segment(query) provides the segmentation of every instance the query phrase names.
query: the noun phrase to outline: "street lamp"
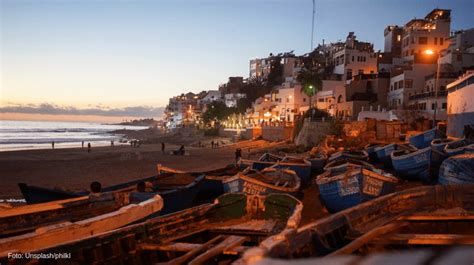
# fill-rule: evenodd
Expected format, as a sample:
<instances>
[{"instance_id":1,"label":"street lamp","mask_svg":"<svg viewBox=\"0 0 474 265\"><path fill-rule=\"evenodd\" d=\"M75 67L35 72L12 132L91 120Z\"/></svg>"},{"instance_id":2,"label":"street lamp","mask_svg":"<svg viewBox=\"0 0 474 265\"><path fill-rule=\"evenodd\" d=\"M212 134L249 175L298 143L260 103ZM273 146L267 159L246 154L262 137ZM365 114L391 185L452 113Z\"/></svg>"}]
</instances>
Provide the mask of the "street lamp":
<instances>
[{"instance_id":1,"label":"street lamp","mask_svg":"<svg viewBox=\"0 0 474 265\"><path fill-rule=\"evenodd\" d=\"M435 103L432 123L432 127L435 128L436 123L436 119L438 104L438 84L440 73L440 65L439 61L440 57L440 52L438 52L437 61L436 59L437 67L435 81ZM423 53L430 56L436 53L433 50L429 49L428 49Z\"/></svg>"}]
</instances>

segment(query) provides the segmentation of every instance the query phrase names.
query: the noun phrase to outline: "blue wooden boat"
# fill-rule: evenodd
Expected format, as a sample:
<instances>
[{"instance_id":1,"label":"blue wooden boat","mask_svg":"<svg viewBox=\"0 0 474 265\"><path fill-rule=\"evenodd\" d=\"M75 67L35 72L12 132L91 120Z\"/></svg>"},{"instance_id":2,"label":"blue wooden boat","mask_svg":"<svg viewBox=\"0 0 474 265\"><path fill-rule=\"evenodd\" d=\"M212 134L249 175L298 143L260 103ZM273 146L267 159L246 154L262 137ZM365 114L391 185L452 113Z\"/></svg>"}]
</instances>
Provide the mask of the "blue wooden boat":
<instances>
[{"instance_id":1,"label":"blue wooden boat","mask_svg":"<svg viewBox=\"0 0 474 265\"><path fill-rule=\"evenodd\" d=\"M419 149L422 149L428 147L435 138L437 135L437 129L432 129L415 135L410 137L409 140L410 144L414 146Z\"/></svg>"},{"instance_id":2,"label":"blue wooden boat","mask_svg":"<svg viewBox=\"0 0 474 265\"><path fill-rule=\"evenodd\" d=\"M375 167L371 164L365 161L354 159L347 159L343 160L339 160L333 161L327 164L324 168L325 171L329 170L332 168L341 168L341 166L347 166L349 165L358 167L362 167L368 169L374 169Z\"/></svg>"},{"instance_id":3,"label":"blue wooden boat","mask_svg":"<svg viewBox=\"0 0 474 265\"><path fill-rule=\"evenodd\" d=\"M452 156L465 153L465 152L473 149L474 147L474 140L472 139L464 139L466 138L451 142L446 145L444 150L447 155L448 156Z\"/></svg>"},{"instance_id":4,"label":"blue wooden boat","mask_svg":"<svg viewBox=\"0 0 474 265\"><path fill-rule=\"evenodd\" d=\"M398 179L390 174L375 168L370 169L347 163L340 166L331 168L324 173L318 176L316 181L319 188L321 201L331 214L351 207L389 193L393 192Z\"/></svg>"},{"instance_id":5,"label":"blue wooden boat","mask_svg":"<svg viewBox=\"0 0 474 265\"><path fill-rule=\"evenodd\" d=\"M327 154L322 152L318 152L317 154L311 155L307 158L306 158L311 164L311 166L312 174L319 173L323 172L325 166L328 158Z\"/></svg>"},{"instance_id":6,"label":"blue wooden boat","mask_svg":"<svg viewBox=\"0 0 474 265\"><path fill-rule=\"evenodd\" d=\"M167 172L156 176L140 179L102 188L100 192L114 192L135 191L140 184L145 183L148 189L144 192L136 193L134 198L136 201L145 200L150 198L157 194L163 198L164 204L161 214L166 214L185 209L193 205L194 200L200 189L203 183L205 176L202 174L197 177L188 173L171 173ZM20 190L28 204L38 203L78 197L87 195L91 193L90 191L72 192L29 185L23 183L19 183Z\"/></svg>"},{"instance_id":7,"label":"blue wooden boat","mask_svg":"<svg viewBox=\"0 0 474 265\"><path fill-rule=\"evenodd\" d=\"M453 139L445 138L437 138L439 139L434 139L431 143L432 153L431 160L431 164L435 166L441 164L448 156L444 150L446 145L454 141Z\"/></svg>"},{"instance_id":8,"label":"blue wooden boat","mask_svg":"<svg viewBox=\"0 0 474 265\"><path fill-rule=\"evenodd\" d=\"M443 185L458 184L474 184L474 153L467 153L453 156L448 158L442 163L440 168L438 182Z\"/></svg>"},{"instance_id":9,"label":"blue wooden boat","mask_svg":"<svg viewBox=\"0 0 474 265\"><path fill-rule=\"evenodd\" d=\"M369 157L368 153L364 150L343 150L345 151L340 151L333 154L328 158L328 163L334 161L338 160L351 159L355 159L359 160L368 161Z\"/></svg>"},{"instance_id":10,"label":"blue wooden boat","mask_svg":"<svg viewBox=\"0 0 474 265\"><path fill-rule=\"evenodd\" d=\"M416 150L397 150L392 152L391 156L393 167L397 174L403 177L410 179L417 179L427 183L431 182L430 175L431 151L431 146L425 148Z\"/></svg>"},{"instance_id":11,"label":"blue wooden boat","mask_svg":"<svg viewBox=\"0 0 474 265\"><path fill-rule=\"evenodd\" d=\"M280 169L275 167L271 167L258 171L248 168L242 172L238 173L234 176L224 179L223 182L224 191L235 193L241 192L254 195L263 195L273 193L287 193L296 196L300 190L301 184L301 180L294 171L287 169Z\"/></svg>"},{"instance_id":12,"label":"blue wooden boat","mask_svg":"<svg viewBox=\"0 0 474 265\"><path fill-rule=\"evenodd\" d=\"M375 149L382 146L381 144L376 143L372 143L367 145L366 145L364 149L365 149L369 156L370 161L373 162L379 162L377 156Z\"/></svg>"},{"instance_id":13,"label":"blue wooden boat","mask_svg":"<svg viewBox=\"0 0 474 265\"><path fill-rule=\"evenodd\" d=\"M240 164L241 168L245 168L249 167L255 170L262 170L268 167L275 166L278 168L287 168L293 170L300 177L302 185L304 186L308 185L311 181L311 163L307 160L302 158L287 156L282 158L268 153L262 156L259 160L253 160L241 159ZM281 158L281 160L277 159Z\"/></svg>"},{"instance_id":14,"label":"blue wooden boat","mask_svg":"<svg viewBox=\"0 0 474 265\"><path fill-rule=\"evenodd\" d=\"M373 150L375 150L378 161L382 162L383 163L384 167L388 169L393 168L391 157L391 153L396 150L415 150L415 147L413 147L409 145L392 143L392 144L385 145L380 147L377 147Z\"/></svg>"}]
</instances>

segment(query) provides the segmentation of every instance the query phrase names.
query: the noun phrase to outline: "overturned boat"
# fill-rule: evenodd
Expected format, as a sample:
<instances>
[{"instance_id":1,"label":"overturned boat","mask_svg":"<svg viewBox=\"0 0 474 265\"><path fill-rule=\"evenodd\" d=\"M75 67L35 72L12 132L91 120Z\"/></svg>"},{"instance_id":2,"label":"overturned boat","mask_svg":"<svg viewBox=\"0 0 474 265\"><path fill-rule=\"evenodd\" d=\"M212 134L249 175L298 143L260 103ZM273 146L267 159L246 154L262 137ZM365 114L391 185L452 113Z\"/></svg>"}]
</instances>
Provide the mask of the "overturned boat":
<instances>
[{"instance_id":1,"label":"overturned boat","mask_svg":"<svg viewBox=\"0 0 474 265\"><path fill-rule=\"evenodd\" d=\"M20 252L24 253L46 248L52 247L56 245L77 240L116 229L143 219L161 210L163 206L163 200L159 195L155 195L154 197L145 201L136 204L132 203L122 207L117 210L73 222L68 218L56 223L38 227L33 231L15 236L3 238L0 239L0 256L7 253ZM36 218L44 214L48 214L48 210L41 213L37 212ZM38 208L42 205L34 205ZM46 207L53 204L47 204Z\"/></svg>"},{"instance_id":2,"label":"overturned boat","mask_svg":"<svg viewBox=\"0 0 474 265\"><path fill-rule=\"evenodd\" d=\"M242 172L238 173L234 176L226 178L223 182L224 190L226 192L242 192L247 194L262 195L272 193L287 193L296 196L300 189L301 185L300 179L293 170L283 169L272 167L258 171L248 168Z\"/></svg>"},{"instance_id":3,"label":"overturned boat","mask_svg":"<svg viewBox=\"0 0 474 265\"><path fill-rule=\"evenodd\" d=\"M424 183L428 183L432 182L430 174L431 152L431 147L427 147L423 149L413 150L397 150L392 152L391 156L393 167L396 173L400 176L409 179L417 179L423 181Z\"/></svg>"},{"instance_id":4,"label":"overturned boat","mask_svg":"<svg viewBox=\"0 0 474 265\"><path fill-rule=\"evenodd\" d=\"M393 192L398 179L392 175L379 169L371 168L367 168L359 165L346 163L339 166L330 168L325 172L317 177L316 182L319 188L321 200L323 204L329 212L334 213L386 194Z\"/></svg>"},{"instance_id":5,"label":"overturned boat","mask_svg":"<svg viewBox=\"0 0 474 265\"><path fill-rule=\"evenodd\" d=\"M271 258L276 265L283 261L278 259L289 259L300 264L312 264L308 258L325 256L330 257L341 257L341 255L350 255L359 258L377 251L391 250L395 249L399 255L399 250L417 248L432 248L438 251L442 248L450 248L454 245L472 245L474 241L474 185L438 185L436 186L422 186L383 196L337 213L295 230L288 230L267 239L261 243L259 247L248 250L236 264L257 264L265 258ZM347 264L340 260L336 264ZM404 264L402 262L392 264ZM452 264L448 262L442 264Z\"/></svg>"},{"instance_id":6,"label":"overturned boat","mask_svg":"<svg viewBox=\"0 0 474 265\"><path fill-rule=\"evenodd\" d=\"M427 147L431 145L431 142L435 139L438 134L438 130L436 128L411 136L409 139L409 143L419 149L422 149Z\"/></svg>"},{"instance_id":7,"label":"overturned boat","mask_svg":"<svg viewBox=\"0 0 474 265\"><path fill-rule=\"evenodd\" d=\"M439 171L439 175L438 182L443 185L456 184L474 184L474 153L467 153L454 156L448 158L442 163Z\"/></svg>"},{"instance_id":8,"label":"overturned boat","mask_svg":"<svg viewBox=\"0 0 474 265\"><path fill-rule=\"evenodd\" d=\"M144 189L133 199L138 200L145 200L151 198L157 194L163 198L164 204L161 214L167 214L187 208L193 205L196 196L202 186L205 177L202 173L198 176L188 173L184 173L168 172L162 171L159 175L131 181L99 189L96 193L113 192L138 191L141 185ZM38 203L71 198L75 198L91 194L91 191L72 192L56 189L47 188L30 185L23 183L19 183L20 190L28 204Z\"/></svg>"},{"instance_id":9,"label":"overturned boat","mask_svg":"<svg viewBox=\"0 0 474 265\"><path fill-rule=\"evenodd\" d=\"M230 193L221 196L213 203L209 203L168 215L155 218L119 229L48 248L35 251L31 253L71 253L68 262L84 264L153 264L157 262L167 262L171 264L206 264L210 262L227 264L240 257L240 255L251 247L256 246L263 240L270 236L283 231L297 228L301 219L302 203L290 195L284 194L272 194L267 196L249 195L234 193ZM65 262L61 260L47 260L54 264ZM5 258L1 262L9 261Z\"/></svg>"}]
</instances>

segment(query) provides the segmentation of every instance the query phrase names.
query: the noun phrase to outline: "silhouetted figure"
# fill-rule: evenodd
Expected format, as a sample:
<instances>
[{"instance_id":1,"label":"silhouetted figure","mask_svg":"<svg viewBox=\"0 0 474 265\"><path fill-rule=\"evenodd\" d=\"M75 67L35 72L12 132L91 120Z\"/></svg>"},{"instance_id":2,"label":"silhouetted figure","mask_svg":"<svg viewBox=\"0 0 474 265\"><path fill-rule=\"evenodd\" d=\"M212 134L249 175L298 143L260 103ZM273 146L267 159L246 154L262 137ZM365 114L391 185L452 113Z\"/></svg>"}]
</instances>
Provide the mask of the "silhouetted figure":
<instances>
[{"instance_id":1,"label":"silhouetted figure","mask_svg":"<svg viewBox=\"0 0 474 265\"><path fill-rule=\"evenodd\" d=\"M211 149L214 149L214 141L211 141Z\"/></svg>"},{"instance_id":2,"label":"silhouetted figure","mask_svg":"<svg viewBox=\"0 0 474 265\"><path fill-rule=\"evenodd\" d=\"M161 144L161 150L164 155L165 153L165 144L163 141Z\"/></svg>"},{"instance_id":3,"label":"silhouetted figure","mask_svg":"<svg viewBox=\"0 0 474 265\"><path fill-rule=\"evenodd\" d=\"M114 141L112 139L111 144L112 148L114 145Z\"/></svg>"},{"instance_id":4,"label":"silhouetted figure","mask_svg":"<svg viewBox=\"0 0 474 265\"><path fill-rule=\"evenodd\" d=\"M242 150L239 148L237 148L235 152L236 165L237 164L238 164L239 161L242 157Z\"/></svg>"},{"instance_id":5,"label":"silhouetted figure","mask_svg":"<svg viewBox=\"0 0 474 265\"><path fill-rule=\"evenodd\" d=\"M91 144L89 141L88 146L88 153L92 152L91 151Z\"/></svg>"},{"instance_id":6,"label":"silhouetted figure","mask_svg":"<svg viewBox=\"0 0 474 265\"><path fill-rule=\"evenodd\" d=\"M82 150L84 147L84 141L82 141Z\"/></svg>"},{"instance_id":7,"label":"silhouetted figure","mask_svg":"<svg viewBox=\"0 0 474 265\"><path fill-rule=\"evenodd\" d=\"M56 142L52 141L52 149L56 148L55 147L55 143Z\"/></svg>"},{"instance_id":8,"label":"silhouetted figure","mask_svg":"<svg viewBox=\"0 0 474 265\"><path fill-rule=\"evenodd\" d=\"M185 150L184 145L181 145L181 146L178 153L181 155L184 155L185 154Z\"/></svg>"},{"instance_id":9,"label":"silhouetted figure","mask_svg":"<svg viewBox=\"0 0 474 265\"><path fill-rule=\"evenodd\" d=\"M90 185L90 189L92 193L100 193L101 191L101 183L96 181L92 182Z\"/></svg>"}]
</instances>

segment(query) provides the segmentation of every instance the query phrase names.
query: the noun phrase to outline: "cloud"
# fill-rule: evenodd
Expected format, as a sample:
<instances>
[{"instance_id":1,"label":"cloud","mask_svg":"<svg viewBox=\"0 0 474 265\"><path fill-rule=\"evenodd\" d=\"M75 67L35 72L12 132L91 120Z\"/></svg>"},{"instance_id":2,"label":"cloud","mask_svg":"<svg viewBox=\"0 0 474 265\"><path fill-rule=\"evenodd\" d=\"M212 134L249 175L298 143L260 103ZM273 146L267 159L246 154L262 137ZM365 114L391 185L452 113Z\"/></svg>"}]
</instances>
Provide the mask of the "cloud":
<instances>
[{"instance_id":1,"label":"cloud","mask_svg":"<svg viewBox=\"0 0 474 265\"><path fill-rule=\"evenodd\" d=\"M0 107L0 113L14 113L37 114L62 115L95 115L99 116L122 117L161 117L163 113L164 107L140 106L136 106L120 108L114 108L100 104L96 106L81 109L71 106L62 106L46 103L40 104L12 104Z\"/></svg>"}]
</instances>

